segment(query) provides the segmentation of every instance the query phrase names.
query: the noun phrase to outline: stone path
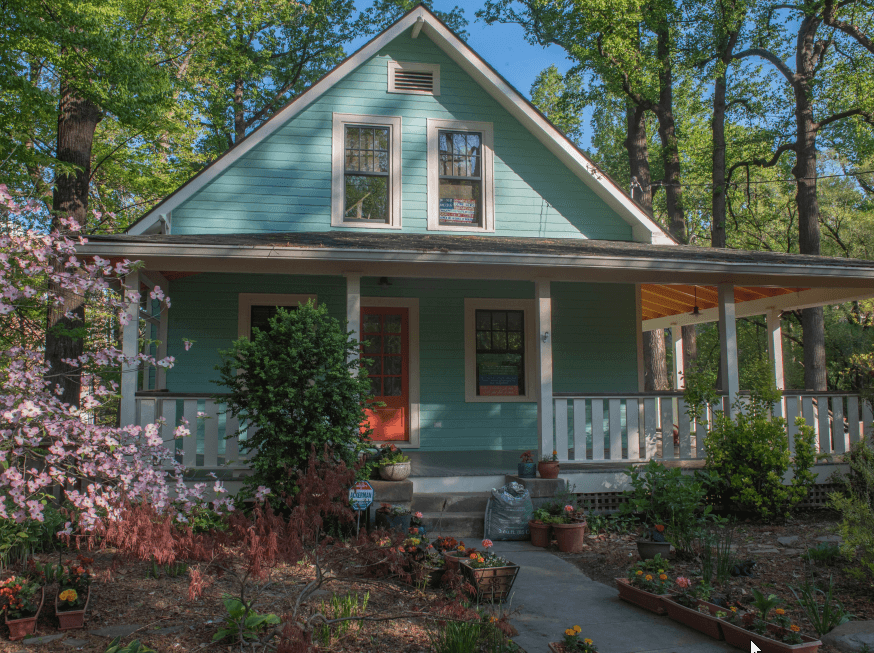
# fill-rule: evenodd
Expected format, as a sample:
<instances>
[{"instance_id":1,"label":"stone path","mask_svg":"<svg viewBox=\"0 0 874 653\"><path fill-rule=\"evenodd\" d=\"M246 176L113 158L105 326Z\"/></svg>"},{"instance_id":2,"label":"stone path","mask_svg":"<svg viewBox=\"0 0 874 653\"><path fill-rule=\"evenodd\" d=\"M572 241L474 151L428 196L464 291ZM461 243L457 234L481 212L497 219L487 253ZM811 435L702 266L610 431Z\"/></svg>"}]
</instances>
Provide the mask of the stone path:
<instances>
[{"instance_id":1,"label":"stone path","mask_svg":"<svg viewBox=\"0 0 874 653\"><path fill-rule=\"evenodd\" d=\"M575 625L581 625L582 636L593 639L600 653L724 653L735 649L671 620L666 616L658 616L619 599L616 590L591 580L573 565L541 548L534 547L528 542L495 542L494 551L505 556L521 566L514 587L514 595L509 605L511 609L519 608L520 613L510 620L520 633L513 640L528 653L546 653L548 642L562 640L564 630Z\"/></svg>"}]
</instances>

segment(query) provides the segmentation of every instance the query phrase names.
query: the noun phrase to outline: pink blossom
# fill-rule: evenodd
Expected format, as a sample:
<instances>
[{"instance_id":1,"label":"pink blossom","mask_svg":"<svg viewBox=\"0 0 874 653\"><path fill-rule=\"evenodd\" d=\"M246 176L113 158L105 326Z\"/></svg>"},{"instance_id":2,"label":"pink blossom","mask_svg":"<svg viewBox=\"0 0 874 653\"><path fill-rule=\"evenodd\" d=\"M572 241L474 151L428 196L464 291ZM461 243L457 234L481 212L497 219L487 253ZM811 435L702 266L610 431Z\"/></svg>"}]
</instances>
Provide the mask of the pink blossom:
<instances>
[{"instance_id":1,"label":"pink blossom","mask_svg":"<svg viewBox=\"0 0 874 653\"><path fill-rule=\"evenodd\" d=\"M571 505L569 504L564 506L564 511L571 513L575 511L574 507Z\"/></svg>"},{"instance_id":2,"label":"pink blossom","mask_svg":"<svg viewBox=\"0 0 874 653\"><path fill-rule=\"evenodd\" d=\"M682 589L688 589L692 584L691 580L685 577L680 576L676 578L676 584Z\"/></svg>"},{"instance_id":3,"label":"pink blossom","mask_svg":"<svg viewBox=\"0 0 874 653\"><path fill-rule=\"evenodd\" d=\"M423 513L419 512L416 512L415 515L416 518L420 519L423 517Z\"/></svg>"},{"instance_id":4,"label":"pink blossom","mask_svg":"<svg viewBox=\"0 0 874 653\"><path fill-rule=\"evenodd\" d=\"M490 548L493 546L493 542L489 539L484 539L482 542L482 546L485 548Z\"/></svg>"}]
</instances>

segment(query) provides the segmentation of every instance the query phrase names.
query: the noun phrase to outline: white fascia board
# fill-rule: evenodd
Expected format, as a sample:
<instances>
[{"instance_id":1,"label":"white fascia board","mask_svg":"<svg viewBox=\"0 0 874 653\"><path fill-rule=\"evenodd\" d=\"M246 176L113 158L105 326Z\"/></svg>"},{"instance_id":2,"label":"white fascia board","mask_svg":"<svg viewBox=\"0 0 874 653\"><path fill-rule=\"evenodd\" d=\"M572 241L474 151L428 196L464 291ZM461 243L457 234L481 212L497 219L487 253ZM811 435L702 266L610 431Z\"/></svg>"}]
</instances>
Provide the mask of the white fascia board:
<instances>
[{"instance_id":1,"label":"white fascia board","mask_svg":"<svg viewBox=\"0 0 874 653\"><path fill-rule=\"evenodd\" d=\"M437 21L428 21L422 31L451 58L558 158L622 218L631 225L635 241L672 245L677 244L627 195L610 180L553 125L540 114L531 104L489 67L480 56Z\"/></svg>"},{"instance_id":2,"label":"white fascia board","mask_svg":"<svg viewBox=\"0 0 874 653\"><path fill-rule=\"evenodd\" d=\"M813 288L792 293L735 303L736 317L746 317L765 314L774 310L782 311L803 309L874 298L874 288ZM700 310L697 316L689 312L681 314L642 321L642 331L715 322L719 321L718 307Z\"/></svg>"},{"instance_id":3,"label":"white fascia board","mask_svg":"<svg viewBox=\"0 0 874 653\"><path fill-rule=\"evenodd\" d=\"M427 13L422 7L418 7L385 31L369 42L298 97L289 103L239 143L227 151L188 182L166 198L125 232L132 235L143 235L159 220L159 215L169 213L198 192L231 166L236 161L280 128L289 120L315 102L343 78L378 52L386 45L396 38Z\"/></svg>"}]
</instances>

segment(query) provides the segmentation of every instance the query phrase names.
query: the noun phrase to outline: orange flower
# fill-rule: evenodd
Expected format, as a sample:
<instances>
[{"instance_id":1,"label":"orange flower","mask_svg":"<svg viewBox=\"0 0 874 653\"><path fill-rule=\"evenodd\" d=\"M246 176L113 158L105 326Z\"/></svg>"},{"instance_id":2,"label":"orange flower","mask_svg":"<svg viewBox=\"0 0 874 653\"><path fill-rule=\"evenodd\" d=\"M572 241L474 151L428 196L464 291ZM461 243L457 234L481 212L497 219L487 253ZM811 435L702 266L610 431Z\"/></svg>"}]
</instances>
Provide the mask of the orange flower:
<instances>
[{"instance_id":1,"label":"orange flower","mask_svg":"<svg viewBox=\"0 0 874 653\"><path fill-rule=\"evenodd\" d=\"M657 532L663 532L665 529L664 525L658 524L654 526L654 527Z\"/></svg>"},{"instance_id":2,"label":"orange flower","mask_svg":"<svg viewBox=\"0 0 874 653\"><path fill-rule=\"evenodd\" d=\"M480 557L477 558L477 562L479 563L483 563L485 562L484 558L480 556Z\"/></svg>"},{"instance_id":3,"label":"orange flower","mask_svg":"<svg viewBox=\"0 0 874 653\"><path fill-rule=\"evenodd\" d=\"M653 578L652 575L647 574L645 578L646 581L652 581Z\"/></svg>"},{"instance_id":4,"label":"orange flower","mask_svg":"<svg viewBox=\"0 0 874 653\"><path fill-rule=\"evenodd\" d=\"M662 581L667 580L667 575L665 574L660 574L659 577Z\"/></svg>"},{"instance_id":5,"label":"orange flower","mask_svg":"<svg viewBox=\"0 0 874 653\"><path fill-rule=\"evenodd\" d=\"M73 589L67 589L60 593L59 596L60 600L70 602L74 602L78 597L77 592Z\"/></svg>"},{"instance_id":6,"label":"orange flower","mask_svg":"<svg viewBox=\"0 0 874 653\"><path fill-rule=\"evenodd\" d=\"M641 570L637 570L635 574L639 576L643 574L643 571Z\"/></svg>"},{"instance_id":7,"label":"orange flower","mask_svg":"<svg viewBox=\"0 0 874 653\"><path fill-rule=\"evenodd\" d=\"M800 631L800 627L799 627L796 625L792 624L789 629L796 633Z\"/></svg>"},{"instance_id":8,"label":"orange flower","mask_svg":"<svg viewBox=\"0 0 874 653\"><path fill-rule=\"evenodd\" d=\"M471 553L469 557L472 559L476 559L478 557L476 553Z\"/></svg>"},{"instance_id":9,"label":"orange flower","mask_svg":"<svg viewBox=\"0 0 874 653\"><path fill-rule=\"evenodd\" d=\"M778 615L783 615L785 614L785 610L780 608L776 608L775 613Z\"/></svg>"}]
</instances>

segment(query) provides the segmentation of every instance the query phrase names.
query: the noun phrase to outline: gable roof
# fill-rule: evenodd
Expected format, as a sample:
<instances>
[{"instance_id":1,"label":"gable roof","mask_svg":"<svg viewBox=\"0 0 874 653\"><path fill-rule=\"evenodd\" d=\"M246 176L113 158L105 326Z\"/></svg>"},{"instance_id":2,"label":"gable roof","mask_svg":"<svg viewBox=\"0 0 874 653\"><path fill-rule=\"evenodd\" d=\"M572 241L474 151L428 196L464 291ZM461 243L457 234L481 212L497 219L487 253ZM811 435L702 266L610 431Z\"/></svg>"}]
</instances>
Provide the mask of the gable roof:
<instances>
[{"instance_id":1,"label":"gable roof","mask_svg":"<svg viewBox=\"0 0 874 653\"><path fill-rule=\"evenodd\" d=\"M293 99L263 124L163 200L128 228L126 233L137 235L153 232L170 212L195 194L226 170L237 160L314 102L347 75L413 26L415 34L422 32L473 79L626 222L632 226L632 238L637 242L671 245L677 243L652 218L519 92L430 11L420 4L375 37L299 96Z\"/></svg>"}]
</instances>

